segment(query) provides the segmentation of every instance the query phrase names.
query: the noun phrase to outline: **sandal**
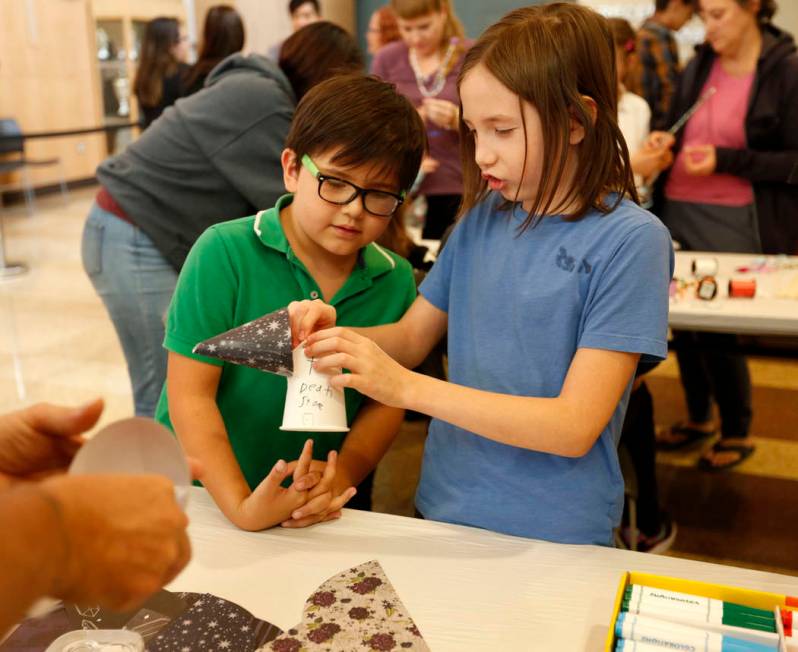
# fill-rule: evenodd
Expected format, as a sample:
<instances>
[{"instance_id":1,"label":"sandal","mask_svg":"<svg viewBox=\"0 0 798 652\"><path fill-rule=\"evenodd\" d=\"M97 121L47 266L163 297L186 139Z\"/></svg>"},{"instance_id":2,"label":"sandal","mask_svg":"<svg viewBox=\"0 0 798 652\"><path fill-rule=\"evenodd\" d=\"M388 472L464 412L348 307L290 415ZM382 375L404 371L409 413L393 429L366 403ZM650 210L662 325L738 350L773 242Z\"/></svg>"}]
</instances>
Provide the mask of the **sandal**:
<instances>
[{"instance_id":1,"label":"sandal","mask_svg":"<svg viewBox=\"0 0 798 652\"><path fill-rule=\"evenodd\" d=\"M657 440L656 445L657 449L663 451L674 451L689 447L705 439L715 436L717 433L717 429L707 431L687 426L681 422L671 426L670 433L673 435L680 435L685 438L678 441L667 441Z\"/></svg>"},{"instance_id":2,"label":"sandal","mask_svg":"<svg viewBox=\"0 0 798 652\"><path fill-rule=\"evenodd\" d=\"M745 460L752 455L755 449L754 445L737 444L729 443L729 440L725 440L721 439L712 446L711 450L716 453L731 452L736 453L740 456L733 461L718 465L714 464L706 457L699 458L698 463L698 468L705 471L715 472L728 470L740 464Z\"/></svg>"}]
</instances>

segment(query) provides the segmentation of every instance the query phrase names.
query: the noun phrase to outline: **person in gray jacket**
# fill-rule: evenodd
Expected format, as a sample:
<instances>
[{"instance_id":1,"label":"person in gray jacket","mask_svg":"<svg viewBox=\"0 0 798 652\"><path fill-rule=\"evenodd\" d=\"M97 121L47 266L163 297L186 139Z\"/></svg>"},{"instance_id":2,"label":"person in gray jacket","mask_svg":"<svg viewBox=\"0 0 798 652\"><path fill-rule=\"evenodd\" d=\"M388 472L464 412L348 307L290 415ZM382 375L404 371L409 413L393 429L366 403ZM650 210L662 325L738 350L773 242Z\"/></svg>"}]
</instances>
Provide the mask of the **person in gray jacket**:
<instances>
[{"instance_id":1,"label":"person in gray jacket","mask_svg":"<svg viewBox=\"0 0 798 652\"><path fill-rule=\"evenodd\" d=\"M192 244L206 228L220 221L241 217L273 205L284 192L280 157L296 103L309 88L336 73L363 69L363 58L354 39L341 28L328 22L318 22L302 28L285 41L278 65L260 55L231 55L210 72L203 90L174 104L123 152L104 161L96 170L101 187L86 222L82 242L83 266L112 319L128 365L137 416L152 416L165 378L164 319L180 269Z\"/></svg>"}]
</instances>

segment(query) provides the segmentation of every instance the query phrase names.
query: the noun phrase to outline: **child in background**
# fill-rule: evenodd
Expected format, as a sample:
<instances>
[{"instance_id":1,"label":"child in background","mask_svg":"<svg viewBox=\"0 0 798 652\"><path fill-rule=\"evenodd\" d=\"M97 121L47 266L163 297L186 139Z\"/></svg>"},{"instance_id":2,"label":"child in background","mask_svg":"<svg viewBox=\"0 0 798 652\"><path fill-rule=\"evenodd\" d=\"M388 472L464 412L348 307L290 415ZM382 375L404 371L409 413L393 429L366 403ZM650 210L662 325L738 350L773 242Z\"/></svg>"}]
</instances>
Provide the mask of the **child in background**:
<instances>
[{"instance_id":1,"label":"child in background","mask_svg":"<svg viewBox=\"0 0 798 652\"><path fill-rule=\"evenodd\" d=\"M323 82L307 93L299 104L282 155L285 188L289 191L272 209L210 227L194 245L181 272L168 316L164 346L169 350L167 381L155 418L174 429L187 454L199 458L204 466L203 483L226 516L241 529L256 530L279 524L297 527L337 517L359 483L372 471L397 434L404 412L369 400L349 389L345 394L350 433L310 433L317 462L309 463L310 448L302 434L280 431L286 392L285 378L191 353L196 343L286 306L292 300L321 298L335 306L342 322L357 327L397 321L416 297L412 270L406 261L373 243L389 224L416 175L425 146L424 128L416 109L389 84L360 75L342 75ZM293 472L295 481L288 489L280 486Z\"/></svg>"},{"instance_id":2,"label":"child in background","mask_svg":"<svg viewBox=\"0 0 798 652\"><path fill-rule=\"evenodd\" d=\"M423 517L560 542L610 545L621 515L624 488L616 448L634 372L640 357L665 358L669 285L674 264L670 236L661 223L626 196L636 197L629 162L616 121L617 93L612 39L606 20L588 8L566 2L516 9L486 31L466 57L459 80L465 187L463 215L409 310L397 323L358 331L335 326L336 310L322 302L302 302L289 306L296 339L308 338L306 352L319 370L349 369L330 380L335 386L355 388L380 402L432 415L415 505ZM448 330L449 383L410 371Z\"/></svg>"},{"instance_id":3,"label":"child in background","mask_svg":"<svg viewBox=\"0 0 798 652\"><path fill-rule=\"evenodd\" d=\"M637 487L636 514L637 532L632 532L627 508L624 513L623 523L619 533L622 546L643 552L662 553L672 547L678 527L659 505L656 471L656 438L652 397L644 380L644 375L654 367L655 363L638 365L622 428L620 444L626 448L634 470ZM626 142L639 196L648 195L647 185L653 177L672 163L670 143L656 145L647 143L651 113L649 106L643 98L626 90L623 82L635 56L635 33L628 21L622 18L609 18L608 22L614 39L618 90L618 124Z\"/></svg>"},{"instance_id":4,"label":"child in background","mask_svg":"<svg viewBox=\"0 0 798 652\"><path fill-rule=\"evenodd\" d=\"M651 110L645 99L627 90L624 83L635 57L636 35L629 22L622 18L615 17L607 19L613 36L618 89L618 124L627 146L637 189L641 200L649 194L645 186L657 174L671 165L673 159L669 143L657 145L647 142L650 131Z\"/></svg>"}]
</instances>

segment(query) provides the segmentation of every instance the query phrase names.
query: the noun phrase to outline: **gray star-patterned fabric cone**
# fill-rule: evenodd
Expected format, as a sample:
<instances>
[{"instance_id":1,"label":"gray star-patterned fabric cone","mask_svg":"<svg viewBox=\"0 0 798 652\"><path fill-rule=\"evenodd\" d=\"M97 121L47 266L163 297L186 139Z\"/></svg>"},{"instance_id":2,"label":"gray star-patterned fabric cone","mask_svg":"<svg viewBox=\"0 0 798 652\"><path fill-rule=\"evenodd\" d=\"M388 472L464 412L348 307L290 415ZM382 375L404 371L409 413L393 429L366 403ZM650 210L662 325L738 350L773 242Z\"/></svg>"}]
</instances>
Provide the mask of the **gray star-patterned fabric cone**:
<instances>
[{"instance_id":1,"label":"gray star-patterned fabric cone","mask_svg":"<svg viewBox=\"0 0 798 652\"><path fill-rule=\"evenodd\" d=\"M193 349L194 353L284 376L291 376L293 372L292 342L288 310L283 308L213 337L198 344Z\"/></svg>"}]
</instances>

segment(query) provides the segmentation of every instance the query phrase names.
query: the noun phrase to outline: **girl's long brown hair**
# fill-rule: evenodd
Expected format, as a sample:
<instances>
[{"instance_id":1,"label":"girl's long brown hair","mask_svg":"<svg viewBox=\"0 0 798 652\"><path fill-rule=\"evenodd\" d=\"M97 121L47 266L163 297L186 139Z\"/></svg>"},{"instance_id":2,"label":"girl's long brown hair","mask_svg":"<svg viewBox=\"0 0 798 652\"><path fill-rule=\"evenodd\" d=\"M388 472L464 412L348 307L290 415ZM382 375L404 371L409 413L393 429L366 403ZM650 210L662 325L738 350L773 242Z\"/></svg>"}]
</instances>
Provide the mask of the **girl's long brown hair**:
<instances>
[{"instance_id":1,"label":"girl's long brown hair","mask_svg":"<svg viewBox=\"0 0 798 652\"><path fill-rule=\"evenodd\" d=\"M458 80L458 87L473 68L481 64L517 97L526 139L526 124L523 120L523 102L529 102L539 113L543 132L543 165L539 189L527 217L518 229L520 234L542 216L574 203L576 208L568 217L579 220L592 208L608 214L619 204L625 194L637 200L627 147L617 124L617 89L613 41L606 20L592 10L582 6L562 2L516 9L487 29L466 55ZM462 215L488 195L488 186L475 162L475 145L473 136L461 121L460 128L464 186ZM564 180L572 119L584 128L584 139L576 148L578 160L573 183L558 205L554 205L555 193ZM607 193L618 193L611 203L606 203ZM591 98L595 104L595 118L591 106L585 99ZM528 166L525 158L522 176Z\"/></svg>"},{"instance_id":2,"label":"girl's long brown hair","mask_svg":"<svg viewBox=\"0 0 798 652\"><path fill-rule=\"evenodd\" d=\"M174 18L168 17L156 17L147 24L141 46L140 60L136 73L133 87L134 93L140 103L145 106L157 106L162 99L163 79L175 73L177 69L177 61L172 53L172 48L178 44L180 38L178 21Z\"/></svg>"},{"instance_id":3,"label":"girl's long brown hair","mask_svg":"<svg viewBox=\"0 0 798 652\"><path fill-rule=\"evenodd\" d=\"M197 61L186 74L184 84L185 88L191 88L200 78L204 78L221 60L234 53L241 51L244 45L245 37L245 30L241 17L234 7L227 5L214 5L208 11L205 18L202 43Z\"/></svg>"}]
</instances>

